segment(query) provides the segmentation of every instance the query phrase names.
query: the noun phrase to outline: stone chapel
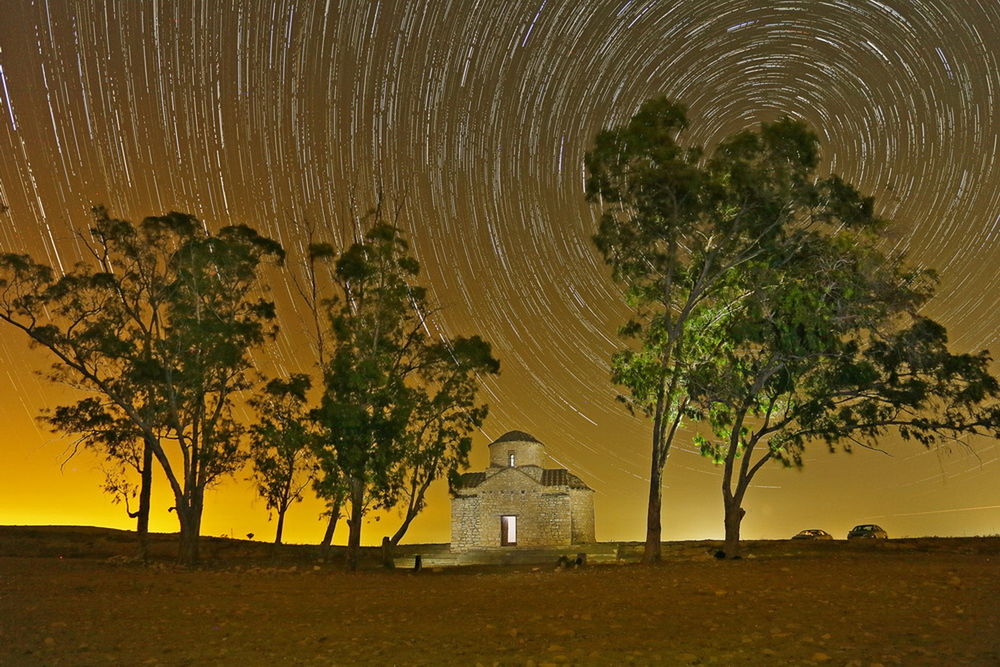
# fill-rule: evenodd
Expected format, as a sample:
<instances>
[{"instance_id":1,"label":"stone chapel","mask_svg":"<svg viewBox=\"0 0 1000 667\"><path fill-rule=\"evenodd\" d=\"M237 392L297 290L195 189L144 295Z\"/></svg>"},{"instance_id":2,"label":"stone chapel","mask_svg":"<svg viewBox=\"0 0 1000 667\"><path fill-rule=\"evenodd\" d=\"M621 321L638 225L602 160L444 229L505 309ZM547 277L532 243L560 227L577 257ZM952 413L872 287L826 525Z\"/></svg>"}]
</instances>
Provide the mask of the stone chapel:
<instances>
[{"instance_id":1,"label":"stone chapel","mask_svg":"<svg viewBox=\"0 0 1000 667\"><path fill-rule=\"evenodd\" d=\"M452 486L451 527L451 551L456 552L484 549L560 546L595 542L593 491L578 477L565 469L543 467L547 460L543 445L531 435L520 431L510 431L489 445L490 465L486 471L461 474Z\"/></svg>"}]
</instances>

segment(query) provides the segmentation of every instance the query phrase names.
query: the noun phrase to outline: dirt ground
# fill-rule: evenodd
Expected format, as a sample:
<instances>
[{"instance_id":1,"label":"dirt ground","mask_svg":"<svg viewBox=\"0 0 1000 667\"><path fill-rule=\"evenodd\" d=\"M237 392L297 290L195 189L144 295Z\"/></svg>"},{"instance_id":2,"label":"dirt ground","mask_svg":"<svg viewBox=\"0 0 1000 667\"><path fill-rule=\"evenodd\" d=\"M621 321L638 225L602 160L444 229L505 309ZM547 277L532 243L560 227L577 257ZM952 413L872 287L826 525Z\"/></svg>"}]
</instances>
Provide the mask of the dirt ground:
<instances>
[{"instance_id":1,"label":"dirt ground","mask_svg":"<svg viewBox=\"0 0 1000 667\"><path fill-rule=\"evenodd\" d=\"M150 568L118 559L0 556L0 665L168 664L579 664L657 664L1000 665L1000 539L894 548L878 544L837 543L799 553L784 551L736 561L718 561L708 556L669 560L660 566L610 565L561 570L549 566L506 568L462 568L419 572L369 570L351 574L327 563L256 565L216 563L205 569L183 570L162 562Z\"/></svg>"}]
</instances>

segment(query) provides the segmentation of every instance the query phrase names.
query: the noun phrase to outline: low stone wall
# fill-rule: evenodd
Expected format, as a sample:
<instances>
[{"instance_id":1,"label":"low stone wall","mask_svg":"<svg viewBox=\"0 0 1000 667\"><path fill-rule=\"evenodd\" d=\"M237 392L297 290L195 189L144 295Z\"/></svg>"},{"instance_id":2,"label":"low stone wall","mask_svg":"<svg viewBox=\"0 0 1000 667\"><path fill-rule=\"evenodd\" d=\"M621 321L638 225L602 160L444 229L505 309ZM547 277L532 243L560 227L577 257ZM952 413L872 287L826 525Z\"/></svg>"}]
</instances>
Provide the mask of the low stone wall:
<instances>
[{"instance_id":1,"label":"low stone wall","mask_svg":"<svg viewBox=\"0 0 1000 667\"><path fill-rule=\"evenodd\" d=\"M531 565L558 567L561 556L572 562L582 553L587 564L612 564L622 562L637 562L640 552L622 552L617 543L594 543L582 545L569 545L560 547L534 548L508 547L492 549L477 549L459 553L435 550L420 554L422 568L440 568L468 566L508 566ZM394 562L396 568L413 569L417 555L416 551L395 557Z\"/></svg>"}]
</instances>

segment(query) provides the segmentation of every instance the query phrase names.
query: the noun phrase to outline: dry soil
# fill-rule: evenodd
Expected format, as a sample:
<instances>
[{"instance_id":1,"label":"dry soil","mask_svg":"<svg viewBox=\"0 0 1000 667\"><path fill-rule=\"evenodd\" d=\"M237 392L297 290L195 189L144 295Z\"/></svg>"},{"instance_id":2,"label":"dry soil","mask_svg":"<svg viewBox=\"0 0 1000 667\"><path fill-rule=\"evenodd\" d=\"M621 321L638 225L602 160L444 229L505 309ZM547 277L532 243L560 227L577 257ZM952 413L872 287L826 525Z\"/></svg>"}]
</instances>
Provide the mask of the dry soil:
<instances>
[{"instance_id":1,"label":"dry soil","mask_svg":"<svg viewBox=\"0 0 1000 667\"><path fill-rule=\"evenodd\" d=\"M1000 665L1000 550L996 539L948 543L914 542L906 547L839 543L721 562L707 555L670 560L658 566L610 565L561 570L550 566L406 572L369 570L351 574L328 563L233 564L219 561L204 569L180 569L162 561L146 567L123 559L0 556L0 665L166 664L517 664L521 663L648 664Z\"/></svg>"}]
</instances>

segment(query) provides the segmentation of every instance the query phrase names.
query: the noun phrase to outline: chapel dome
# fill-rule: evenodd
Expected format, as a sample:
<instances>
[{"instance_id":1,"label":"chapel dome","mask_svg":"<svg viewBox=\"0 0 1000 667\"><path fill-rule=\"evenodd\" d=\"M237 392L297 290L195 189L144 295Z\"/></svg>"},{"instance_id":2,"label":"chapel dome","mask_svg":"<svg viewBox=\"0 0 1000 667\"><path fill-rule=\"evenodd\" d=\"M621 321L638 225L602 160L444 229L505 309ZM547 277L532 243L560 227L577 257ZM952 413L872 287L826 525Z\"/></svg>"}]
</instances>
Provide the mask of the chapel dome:
<instances>
[{"instance_id":1,"label":"chapel dome","mask_svg":"<svg viewBox=\"0 0 1000 667\"><path fill-rule=\"evenodd\" d=\"M517 430L511 430L502 435L493 442L492 444L507 442L533 442L541 444L535 437L523 431Z\"/></svg>"},{"instance_id":2,"label":"chapel dome","mask_svg":"<svg viewBox=\"0 0 1000 667\"><path fill-rule=\"evenodd\" d=\"M514 467L531 466L544 467L546 457L543 444L533 436L525 432L512 429L489 444L491 467Z\"/></svg>"}]
</instances>

